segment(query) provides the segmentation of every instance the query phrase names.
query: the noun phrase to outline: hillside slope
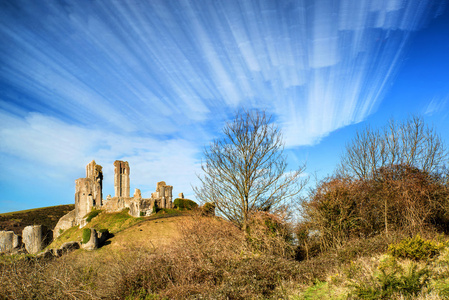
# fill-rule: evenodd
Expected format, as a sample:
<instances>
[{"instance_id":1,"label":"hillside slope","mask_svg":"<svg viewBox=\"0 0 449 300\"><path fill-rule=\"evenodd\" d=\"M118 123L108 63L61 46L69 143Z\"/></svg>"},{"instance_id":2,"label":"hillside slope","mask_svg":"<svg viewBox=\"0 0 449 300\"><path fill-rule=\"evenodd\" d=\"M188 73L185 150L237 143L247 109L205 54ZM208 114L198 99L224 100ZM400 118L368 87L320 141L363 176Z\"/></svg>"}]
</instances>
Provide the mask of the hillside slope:
<instances>
[{"instance_id":1,"label":"hillside slope","mask_svg":"<svg viewBox=\"0 0 449 300\"><path fill-rule=\"evenodd\" d=\"M181 221L191 213L172 210L168 213L162 211L155 215L148 217L135 218L129 215L127 210L116 213L108 213L102 212L96 216L83 228L73 227L62 233L48 248L59 248L63 243L71 241L81 241L84 228L95 228L98 231L107 229L112 235L103 248L113 251L141 247L150 248L167 245L172 240L179 236L177 229Z\"/></svg>"},{"instance_id":2,"label":"hillside slope","mask_svg":"<svg viewBox=\"0 0 449 300\"><path fill-rule=\"evenodd\" d=\"M4 230L7 231L14 231L15 234L21 235L23 228L29 225L43 225L52 230L56 225L58 221L61 217L69 212L74 209L75 205L71 204L69 205L63 205L40 208L21 211L0 214L0 231Z\"/></svg>"}]
</instances>

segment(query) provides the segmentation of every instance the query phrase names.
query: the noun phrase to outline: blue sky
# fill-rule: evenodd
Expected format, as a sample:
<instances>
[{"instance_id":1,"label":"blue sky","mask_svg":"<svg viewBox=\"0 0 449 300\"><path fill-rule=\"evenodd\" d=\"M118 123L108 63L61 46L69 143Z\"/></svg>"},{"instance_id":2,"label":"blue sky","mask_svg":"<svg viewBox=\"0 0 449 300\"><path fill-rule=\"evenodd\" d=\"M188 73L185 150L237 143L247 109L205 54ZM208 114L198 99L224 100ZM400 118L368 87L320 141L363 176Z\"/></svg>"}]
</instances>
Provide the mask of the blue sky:
<instances>
[{"instance_id":1,"label":"blue sky","mask_svg":"<svg viewBox=\"0 0 449 300\"><path fill-rule=\"evenodd\" d=\"M163 180L174 186L175 195L181 192L194 199L191 186L197 184L195 173L199 171L203 147L220 136L220 129L239 107L268 110L283 129L291 168L307 161L307 173L322 177L332 172L346 144L356 131L367 125L382 126L391 117L401 120L412 114L422 115L449 142L449 1L355 0L351 1L307 0L276 1L188 0L109 1L87 0L68 1L0 0L0 212L70 203L74 203L74 180L85 176L85 166L93 159L104 167L104 195L113 194L113 160L128 160L131 170L131 193L139 187L144 197L149 197L157 182Z\"/></svg>"}]
</instances>

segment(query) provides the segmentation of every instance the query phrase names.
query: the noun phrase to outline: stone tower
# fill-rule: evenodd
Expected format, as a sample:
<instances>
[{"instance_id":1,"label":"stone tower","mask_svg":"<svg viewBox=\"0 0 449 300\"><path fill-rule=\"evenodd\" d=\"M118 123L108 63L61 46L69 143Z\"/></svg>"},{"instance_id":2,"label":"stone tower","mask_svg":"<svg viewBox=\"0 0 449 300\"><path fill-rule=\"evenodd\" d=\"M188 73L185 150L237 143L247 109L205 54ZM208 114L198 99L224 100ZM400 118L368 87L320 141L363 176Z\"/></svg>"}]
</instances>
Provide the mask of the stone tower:
<instances>
[{"instance_id":1,"label":"stone tower","mask_svg":"<svg viewBox=\"0 0 449 300\"><path fill-rule=\"evenodd\" d=\"M94 160L86 166L86 178L91 179L93 183L92 192L93 192L92 197L93 195L93 206L102 206L102 182L103 178L102 167L101 165L97 165Z\"/></svg>"},{"instance_id":2,"label":"stone tower","mask_svg":"<svg viewBox=\"0 0 449 300\"><path fill-rule=\"evenodd\" d=\"M118 160L114 162L115 169L114 180L115 197L130 197L130 181L129 177L130 171L128 162L118 161Z\"/></svg>"},{"instance_id":3,"label":"stone tower","mask_svg":"<svg viewBox=\"0 0 449 300\"><path fill-rule=\"evenodd\" d=\"M79 222L85 215L91 211L93 207L98 207L102 206L102 181L103 179L102 166L96 164L94 160L86 166L86 178L80 178L75 181L75 218L78 225Z\"/></svg>"}]
</instances>

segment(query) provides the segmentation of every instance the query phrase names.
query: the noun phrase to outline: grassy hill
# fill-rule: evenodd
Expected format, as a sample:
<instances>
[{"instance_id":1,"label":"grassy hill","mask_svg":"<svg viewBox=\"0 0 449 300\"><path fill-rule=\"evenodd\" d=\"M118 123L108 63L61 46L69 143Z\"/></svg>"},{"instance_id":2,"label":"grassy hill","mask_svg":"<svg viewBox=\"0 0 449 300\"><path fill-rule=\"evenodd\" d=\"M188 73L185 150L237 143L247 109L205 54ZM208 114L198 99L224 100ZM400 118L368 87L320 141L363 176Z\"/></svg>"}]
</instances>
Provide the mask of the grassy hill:
<instances>
[{"instance_id":1,"label":"grassy hill","mask_svg":"<svg viewBox=\"0 0 449 300\"><path fill-rule=\"evenodd\" d=\"M93 213L94 216L86 226L80 229L78 226L72 227L64 232L51 244L46 248L58 248L64 243L70 241L81 241L84 228L94 228L98 231L107 229L113 236L108 242L105 248L110 249L122 249L125 247L148 247L166 245L168 241L178 236L176 229L176 224L184 216L191 215L188 211L183 212L175 210L170 210L162 210L155 215L147 217L134 218L128 214L128 209L121 212L113 213L100 212L97 216L98 211Z\"/></svg>"},{"instance_id":2,"label":"grassy hill","mask_svg":"<svg viewBox=\"0 0 449 300\"><path fill-rule=\"evenodd\" d=\"M24 227L31 225L45 225L47 228L52 229L55 227L58 221L61 217L69 212L75 208L74 203L69 205L63 205L40 208L20 211L0 214L0 230L13 231L17 234L21 235Z\"/></svg>"}]
</instances>

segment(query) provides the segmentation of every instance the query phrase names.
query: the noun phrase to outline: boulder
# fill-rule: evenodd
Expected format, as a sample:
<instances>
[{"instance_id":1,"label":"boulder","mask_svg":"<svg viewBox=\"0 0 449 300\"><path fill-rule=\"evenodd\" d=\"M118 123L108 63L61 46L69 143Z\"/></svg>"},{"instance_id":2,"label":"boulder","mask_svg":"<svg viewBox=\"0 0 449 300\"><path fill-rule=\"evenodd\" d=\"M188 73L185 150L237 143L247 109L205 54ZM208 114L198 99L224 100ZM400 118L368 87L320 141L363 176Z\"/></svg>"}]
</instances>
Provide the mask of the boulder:
<instances>
[{"instance_id":1,"label":"boulder","mask_svg":"<svg viewBox=\"0 0 449 300\"><path fill-rule=\"evenodd\" d=\"M0 253L11 253L16 252L19 250L21 243L20 236L16 235L13 231L0 231Z\"/></svg>"},{"instance_id":2,"label":"boulder","mask_svg":"<svg viewBox=\"0 0 449 300\"><path fill-rule=\"evenodd\" d=\"M23 242L28 253L35 254L39 252L47 246L52 240L52 231L47 230L46 226L38 225L32 225L24 228L22 235Z\"/></svg>"},{"instance_id":3,"label":"boulder","mask_svg":"<svg viewBox=\"0 0 449 300\"><path fill-rule=\"evenodd\" d=\"M85 244L82 244L81 247L86 250L94 250L98 249L99 245L99 241L98 239L96 230L93 228L91 228L91 233L89 241Z\"/></svg>"}]
</instances>

